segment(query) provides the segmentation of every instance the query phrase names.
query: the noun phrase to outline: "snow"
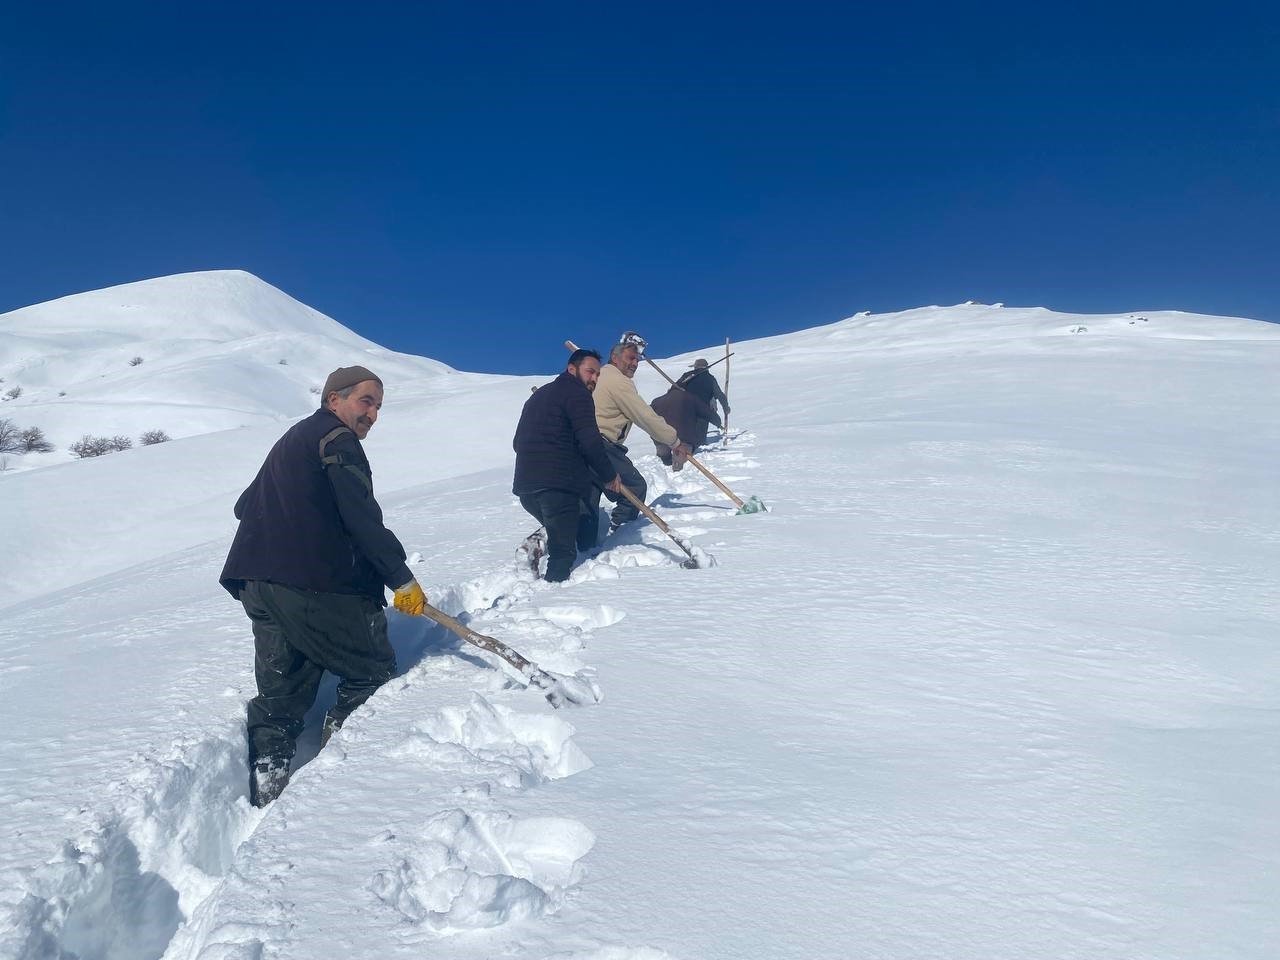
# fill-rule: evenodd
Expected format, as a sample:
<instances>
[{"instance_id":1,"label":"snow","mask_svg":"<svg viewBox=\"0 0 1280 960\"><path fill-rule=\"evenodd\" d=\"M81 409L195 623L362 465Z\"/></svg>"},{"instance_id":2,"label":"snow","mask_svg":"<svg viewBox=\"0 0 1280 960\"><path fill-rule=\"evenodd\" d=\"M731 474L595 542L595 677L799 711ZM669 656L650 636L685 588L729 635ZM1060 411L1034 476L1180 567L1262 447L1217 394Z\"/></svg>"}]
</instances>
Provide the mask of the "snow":
<instances>
[{"instance_id":1,"label":"snow","mask_svg":"<svg viewBox=\"0 0 1280 960\"><path fill-rule=\"evenodd\" d=\"M466 374L378 349L245 274L196 274L85 295L83 316L60 300L3 316L5 371L83 341L83 383L103 379L99 400L142 409L158 395L191 412L183 440L1 474L0 801L0 957L113 958L511 957L520 960L811 960L815 958L1270 958L1279 939L1280 657L1275 642L1280 506L1274 493L1280 327L1165 311L1088 317L977 303L870 316L735 346L730 383L734 440L699 457L740 496L760 495L771 512L744 516L696 470L667 471L641 436L631 446L659 513L713 565L686 571L675 543L645 521L626 527L560 585L534 580L514 552L533 524L510 495L510 434L533 379ZM314 403L304 385L357 356L387 379L387 404L367 443L381 503L434 604L553 672L598 684L602 702L556 710L514 670L425 620L389 615L400 672L317 753L327 685L300 741L300 768L280 800L262 812L247 806L243 708L254 687L248 620L215 581L234 529L229 508L280 431ZM234 423L217 383L259 386L253 416ZM244 344L278 335L296 348L287 367ZM200 352L187 376L159 379L163 359ZM648 398L666 385L643 367L636 382ZM136 325L117 303L141 303L154 319ZM692 354L658 361L673 376L692 364Z\"/></svg>"},{"instance_id":2,"label":"snow","mask_svg":"<svg viewBox=\"0 0 1280 960\"><path fill-rule=\"evenodd\" d=\"M12 419L22 428L39 427L58 450L50 453L7 457L6 469L17 470L71 460L67 447L84 435L130 436L137 445L141 433L161 429L174 438L254 425L280 425L315 408L325 376L338 365L360 363L401 384L401 395L443 395L454 389L455 381L475 381L438 362L387 351L251 275L238 271L214 271L159 278L71 296L0 315L0 395L21 387L21 396L0 404L0 417Z\"/></svg>"}]
</instances>

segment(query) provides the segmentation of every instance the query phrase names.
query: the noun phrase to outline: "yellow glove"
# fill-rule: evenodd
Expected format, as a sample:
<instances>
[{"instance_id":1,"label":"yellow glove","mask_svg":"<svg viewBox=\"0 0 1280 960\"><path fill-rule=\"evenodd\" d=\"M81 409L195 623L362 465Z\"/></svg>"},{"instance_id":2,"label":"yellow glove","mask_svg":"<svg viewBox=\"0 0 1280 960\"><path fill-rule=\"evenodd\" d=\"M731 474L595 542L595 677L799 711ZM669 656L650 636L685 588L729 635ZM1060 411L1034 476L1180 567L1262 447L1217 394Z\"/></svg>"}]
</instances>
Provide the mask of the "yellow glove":
<instances>
[{"instance_id":1,"label":"yellow glove","mask_svg":"<svg viewBox=\"0 0 1280 960\"><path fill-rule=\"evenodd\" d=\"M394 608L399 612L410 615L419 616L424 615L427 598L417 581L414 579L394 591L393 602Z\"/></svg>"}]
</instances>

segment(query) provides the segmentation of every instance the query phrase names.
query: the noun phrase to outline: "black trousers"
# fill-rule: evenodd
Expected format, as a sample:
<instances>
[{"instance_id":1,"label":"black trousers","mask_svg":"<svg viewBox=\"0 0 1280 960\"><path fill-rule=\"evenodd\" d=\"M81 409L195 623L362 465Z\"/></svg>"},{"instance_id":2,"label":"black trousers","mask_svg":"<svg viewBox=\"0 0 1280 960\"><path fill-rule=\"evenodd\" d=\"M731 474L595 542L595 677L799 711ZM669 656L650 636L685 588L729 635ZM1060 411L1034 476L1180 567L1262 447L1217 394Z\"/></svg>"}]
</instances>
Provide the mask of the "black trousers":
<instances>
[{"instance_id":1,"label":"black trousers","mask_svg":"<svg viewBox=\"0 0 1280 960\"><path fill-rule=\"evenodd\" d=\"M606 439L604 444L607 455L624 485L642 502L647 498L647 483L627 456L628 448L624 445L612 442ZM617 497L611 515L611 524L615 526L634 520L640 513L625 497Z\"/></svg>"},{"instance_id":2,"label":"black trousers","mask_svg":"<svg viewBox=\"0 0 1280 960\"><path fill-rule=\"evenodd\" d=\"M525 510L545 527L547 532L548 562L545 578L552 582L566 581L578 550L588 550L596 545L598 533L598 507L574 493L560 490L544 490L518 497Z\"/></svg>"},{"instance_id":3,"label":"black trousers","mask_svg":"<svg viewBox=\"0 0 1280 960\"><path fill-rule=\"evenodd\" d=\"M252 625L255 642L255 671L258 693L247 705L247 725L250 765L259 757L292 759L307 710L313 705L324 672L328 670L339 678L336 704L328 713L339 725L395 673L395 656L387 636L386 616L382 606L372 598L301 590L265 581L248 581L239 596Z\"/></svg>"}]
</instances>

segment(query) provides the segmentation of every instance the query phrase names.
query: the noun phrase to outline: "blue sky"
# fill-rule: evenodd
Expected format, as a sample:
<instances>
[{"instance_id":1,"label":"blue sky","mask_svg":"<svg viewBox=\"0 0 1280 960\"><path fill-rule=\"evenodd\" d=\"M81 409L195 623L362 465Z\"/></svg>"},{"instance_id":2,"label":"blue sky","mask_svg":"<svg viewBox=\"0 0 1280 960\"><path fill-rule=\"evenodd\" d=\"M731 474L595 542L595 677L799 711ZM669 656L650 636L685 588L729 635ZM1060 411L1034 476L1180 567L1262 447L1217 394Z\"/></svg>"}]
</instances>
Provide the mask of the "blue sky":
<instances>
[{"instance_id":1,"label":"blue sky","mask_svg":"<svg viewBox=\"0 0 1280 960\"><path fill-rule=\"evenodd\" d=\"M602 347L624 329L641 330L656 356L827 323L866 309L878 312L973 299L1084 312L1172 308L1280 320L1280 16L1261 5L1218 4L1177 16L1172 5L750 4L369 3L353 4L7 4L0 21L0 311L113 284L190 270L244 268L383 345L479 371L538 373L559 367L565 337Z\"/></svg>"}]
</instances>

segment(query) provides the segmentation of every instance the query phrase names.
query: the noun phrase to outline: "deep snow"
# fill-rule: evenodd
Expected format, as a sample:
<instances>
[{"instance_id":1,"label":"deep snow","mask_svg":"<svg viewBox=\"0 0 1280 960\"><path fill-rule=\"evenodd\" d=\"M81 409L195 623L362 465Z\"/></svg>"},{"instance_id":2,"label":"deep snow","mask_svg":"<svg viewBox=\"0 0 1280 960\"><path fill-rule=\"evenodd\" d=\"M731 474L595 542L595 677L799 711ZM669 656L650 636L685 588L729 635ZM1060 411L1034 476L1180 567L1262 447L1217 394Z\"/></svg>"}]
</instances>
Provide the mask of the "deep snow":
<instances>
[{"instance_id":1,"label":"deep snow","mask_svg":"<svg viewBox=\"0 0 1280 960\"><path fill-rule=\"evenodd\" d=\"M253 689L248 622L215 581L233 528L229 507L293 412L284 401L259 423L105 457L0 476L0 528L17 531L0 559L0 700L5 710L0 779L5 821L0 956L145 958L416 957L641 960L719 958L1268 958L1280 940L1280 829L1276 824L1280 714L1274 580L1280 565L1274 462L1280 329L1252 321L1163 313L1084 317L972 304L869 316L735 347L731 377L734 440L704 459L739 495L760 494L772 512L743 517L697 472L669 473L633 438L658 510L717 561L709 570L680 570L681 555L650 524L634 524L556 587L530 579L513 550L533 525L510 495L510 435L533 378L475 377L404 357L368 446L381 501L434 602L554 671L590 673L605 693L600 705L555 711L490 658L427 623L391 615L402 671L317 755L319 705L303 738L301 769L280 801L262 813L245 804L242 705ZM211 382L267 376L235 328L203 360ZM298 347L343 331L318 315L286 330ZM144 325L126 352L173 339L160 322ZM89 326L105 341L121 334L107 312ZM549 331L592 344L616 331ZM664 385L645 369L636 378L647 397ZM147 296L200 299L180 284ZM43 305L27 309L22 325L40 328ZM214 275L257 292L253 277ZM692 355L659 361L675 375ZM314 364L352 362L316 350Z\"/></svg>"}]
</instances>

